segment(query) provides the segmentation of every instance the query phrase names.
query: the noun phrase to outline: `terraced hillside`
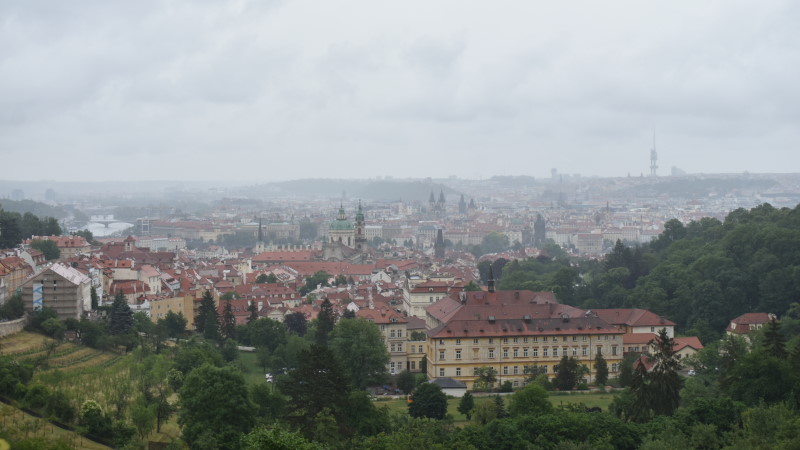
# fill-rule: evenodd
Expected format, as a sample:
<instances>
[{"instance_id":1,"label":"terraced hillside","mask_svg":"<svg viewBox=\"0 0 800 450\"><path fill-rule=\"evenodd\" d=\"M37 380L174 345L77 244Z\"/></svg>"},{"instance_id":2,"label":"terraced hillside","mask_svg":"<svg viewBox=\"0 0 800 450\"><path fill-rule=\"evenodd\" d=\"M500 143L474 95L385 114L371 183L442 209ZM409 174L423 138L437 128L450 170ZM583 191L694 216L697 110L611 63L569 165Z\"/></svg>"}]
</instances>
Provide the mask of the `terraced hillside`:
<instances>
[{"instance_id":1,"label":"terraced hillside","mask_svg":"<svg viewBox=\"0 0 800 450\"><path fill-rule=\"evenodd\" d=\"M133 391L130 369L131 359L117 353L97 350L66 342L59 342L35 333L22 332L17 334L0 339L0 350L3 355L13 356L18 360L32 363L36 368L33 383L39 382L55 390L64 392L77 409L86 400L96 400L105 411L113 411L118 403L128 397Z\"/></svg>"}]
</instances>

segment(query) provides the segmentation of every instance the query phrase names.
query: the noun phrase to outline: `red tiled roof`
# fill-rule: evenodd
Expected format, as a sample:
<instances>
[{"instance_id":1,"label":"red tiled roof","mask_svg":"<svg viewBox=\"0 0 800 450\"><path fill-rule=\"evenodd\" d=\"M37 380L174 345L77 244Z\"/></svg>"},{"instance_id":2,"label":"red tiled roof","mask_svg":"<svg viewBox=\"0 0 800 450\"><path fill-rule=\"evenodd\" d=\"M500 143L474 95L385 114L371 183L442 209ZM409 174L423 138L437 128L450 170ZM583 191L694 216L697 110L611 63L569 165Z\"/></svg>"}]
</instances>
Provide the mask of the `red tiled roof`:
<instances>
[{"instance_id":1,"label":"red tiled roof","mask_svg":"<svg viewBox=\"0 0 800 450\"><path fill-rule=\"evenodd\" d=\"M674 350L678 351L686 347L690 347L696 350L699 350L704 348L698 337L691 336L693 337L686 337L674 338L675 343Z\"/></svg>"},{"instance_id":2,"label":"red tiled roof","mask_svg":"<svg viewBox=\"0 0 800 450\"><path fill-rule=\"evenodd\" d=\"M609 323L617 325L623 324L629 326L634 326L638 327L645 326L675 326L675 323L656 314L644 309L623 309L592 309L591 311L595 313L600 318Z\"/></svg>"},{"instance_id":3,"label":"red tiled roof","mask_svg":"<svg viewBox=\"0 0 800 450\"><path fill-rule=\"evenodd\" d=\"M293 269L304 276L310 276L319 271L326 271L330 276L345 275L370 275L375 267L373 264L351 264L346 262L304 261L299 261L295 262L287 262L284 265Z\"/></svg>"},{"instance_id":4,"label":"red tiled roof","mask_svg":"<svg viewBox=\"0 0 800 450\"><path fill-rule=\"evenodd\" d=\"M378 324L401 323L407 323L406 318L402 315L393 310L361 309L356 313L356 317L366 319Z\"/></svg>"}]
</instances>

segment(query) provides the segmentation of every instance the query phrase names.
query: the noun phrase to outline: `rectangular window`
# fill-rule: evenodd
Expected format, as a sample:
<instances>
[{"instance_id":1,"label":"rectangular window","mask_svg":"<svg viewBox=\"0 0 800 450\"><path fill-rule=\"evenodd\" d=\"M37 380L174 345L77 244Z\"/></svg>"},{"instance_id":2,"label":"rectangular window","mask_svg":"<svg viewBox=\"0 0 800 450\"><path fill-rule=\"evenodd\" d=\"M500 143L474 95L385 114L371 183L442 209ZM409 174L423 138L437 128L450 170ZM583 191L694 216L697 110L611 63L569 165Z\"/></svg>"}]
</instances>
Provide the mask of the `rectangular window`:
<instances>
[{"instance_id":1,"label":"rectangular window","mask_svg":"<svg viewBox=\"0 0 800 450\"><path fill-rule=\"evenodd\" d=\"M439 360L441 361L445 359L445 353L444 351L440 351L439 354Z\"/></svg>"},{"instance_id":2,"label":"rectangular window","mask_svg":"<svg viewBox=\"0 0 800 450\"><path fill-rule=\"evenodd\" d=\"M480 344L479 343L479 339L475 338L473 340L473 344L476 345Z\"/></svg>"},{"instance_id":3,"label":"rectangular window","mask_svg":"<svg viewBox=\"0 0 800 450\"><path fill-rule=\"evenodd\" d=\"M588 356L588 347L584 347L586 346L582 347L582 356Z\"/></svg>"},{"instance_id":4,"label":"rectangular window","mask_svg":"<svg viewBox=\"0 0 800 450\"><path fill-rule=\"evenodd\" d=\"M455 353L455 358L456 360L460 360L461 358L461 350L456 350Z\"/></svg>"},{"instance_id":5,"label":"rectangular window","mask_svg":"<svg viewBox=\"0 0 800 450\"><path fill-rule=\"evenodd\" d=\"M461 368L456 368L456 376L461 376Z\"/></svg>"},{"instance_id":6,"label":"rectangular window","mask_svg":"<svg viewBox=\"0 0 800 450\"><path fill-rule=\"evenodd\" d=\"M523 339L523 343L528 343L528 337L524 337Z\"/></svg>"},{"instance_id":7,"label":"rectangular window","mask_svg":"<svg viewBox=\"0 0 800 450\"><path fill-rule=\"evenodd\" d=\"M390 330L390 338L395 338L395 330Z\"/></svg>"},{"instance_id":8,"label":"rectangular window","mask_svg":"<svg viewBox=\"0 0 800 450\"><path fill-rule=\"evenodd\" d=\"M395 362L390 362L390 372L393 373L395 372Z\"/></svg>"},{"instance_id":9,"label":"rectangular window","mask_svg":"<svg viewBox=\"0 0 800 450\"><path fill-rule=\"evenodd\" d=\"M553 357L557 357L558 355L558 349L557 347L553 347L552 349L552 353Z\"/></svg>"},{"instance_id":10,"label":"rectangular window","mask_svg":"<svg viewBox=\"0 0 800 450\"><path fill-rule=\"evenodd\" d=\"M398 338L402 338L403 336L403 331L401 330L397 330L397 336Z\"/></svg>"},{"instance_id":11,"label":"rectangular window","mask_svg":"<svg viewBox=\"0 0 800 450\"><path fill-rule=\"evenodd\" d=\"M562 340L563 342L567 342L568 338L567 336L563 336Z\"/></svg>"},{"instance_id":12,"label":"rectangular window","mask_svg":"<svg viewBox=\"0 0 800 450\"><path fill-rule=\"evenodd\" d=\"M548 342L548 336L544 336L543 338L543 342Z\"/></svg>"},{"instance_id":13,"label":"rectangular window","mask_svg":"<svg viewBox=\"0 0 800 450\"><path fill-rule=\"evenodd\" d=\"M612 363L611 368L611 372L613 373L617 372L617 363Z\"/></svg>"},{"instance_id":14,"label":"rectangular window","mask_svg":"<svg viewBox=\"0 0 800 450\"><path fill-rule=\"evenodd\" d=\"M533 354L532 355L533 357L538 358L538 347L532 349Z\"/></svg>"},{"instance_id":15,"label":"rectangular window","mask_svg":"<svg viewBox=\"0 0 800 450\"><path fill-rule=\"evenodd\" d=\"M403 344L401 343L397 343L397 350L398 352L402 352L403 350Z\"/></svg>"},{"instance_id":16,"label":"rectangular window","mask_svg":"<svg viewBox=\"0 0 800 450\"><path fill-rule=\"evenodd\" d=\"M513 343L518 343L518 338L516 337L513 338Z\"/></svg>"},{"instance_id":17,"label":"rectangular window","mask_svg":"<svg viewBox=\"0 0 800 450\"><path fill-rule=\"evenodd\" d=\"M494 357L494 349L489 349L488 352L488 357L489 359L493 359Z\"/></svg>"},{"instance_id":18,"label":"rectangular window","mask_svg":"<svg viewBox=\"0 0 800 450\"><path fill-rule=\"evenodd\" d=\"M507 375L509 374L508 371L508 366L504 366L503 369L503 375Z\"/></svg>"},{"instance_id":19,"label":"rectangular window","mask_svg":"<svg viewBox=\"0 0 800 450\"><path fill-rule=\"evenodd\" d=\"M418 347L418 352L421 353L423 352L423 347L424 346L420 345Z\"/></svg>"},{"instance_id":20,"label":"rectangular window","mask_svg":"<svg viewBox=\"0 0 800 450\"><path fill-rule=\"evenodd\" d=\"M513 357L515 357L515 358L519 356L519 352L518 348L514 348L513 351Z\"/></svg>"},{"instance_id":21,"label":"rectangular window","mask_svg":"<svg viewBox=\"0 0 800 450\"><path fill-rule=\"evenodd\" d=\"M553 368L553 373L558 373L559 366L558 365L554 365Z\"/></svg>"},{"instance_id":22,"label":"rectangular window","mask_svg":"<svg viewBox=\"0 0 800 450\"><path fill-rule=\"evenodd\" d=\"M456 345L461 345L461 339L456 339Z\"/></svg>"},{"instance_id":23,"label":"rectangular window","mask_svg":"<svg viewBox=\"0 0 800 450\"><path fill-rule=\"evenodd\" d=\"M395 352L395 345L396 344L392 343L390 345L390 352Z\"/></svg>"},{"instance_id":24,"label":"rectangular window","mask_svg":"<svg viewBox=\"0 0 800 450\"><path fill-rule=\"evenodd\" d=\"M516 375L518 374L518 366L513 366L513 374Z\"/></svg>"},{"instance_id":25,"label":"rectangular window","mask_svg":"<svg viewBox=\"0 0 800 450\"><path fill-rule=\"evenodd\" d=\"M576 347L572 347L572 356L575 357L576 357L578 352L577 353L578 348Z\"/></svg>"},{"instance_id":26,"label":"rectangular window","mask_svg":"<svg viewBox=\"0 0 800 450\"><path fill-rule=\"evenodd\" d=\"M494 340L493 338L489 338L489 339L488 343L491 344L493 344Z\"/></svg>"},{"instance_id":27,"label":"rectangular window","mask_svg":"<svg viewBox=\"0 0 800 450\"><path fill-rule=\"evenodd\" d=\"M543 348L543 357L548 357L548 348L544 347L546 348Z\"/></svg>"},{"instance_id":28,"label":"rectangular window","mask_svg":"<svg viewBox=\"0 0 800 450\"><path fill-rule=\"evenodd\" d=\"M529 350L527 347L523 349L523 357L526 357L526 359L529 355Z\"/></svg>"},{"instance_id":29,"label":"rectangular window","mask_svg":"<svg viewBox=\"0 0 800 450\"><path fill-rule=\"evenodd\" d=\"M506 337L507 338L503 338L503 343L508 343L508 338Z\"/></svg>"},{"instance_id":30,"label":"rectangular window","mask_svg":"<svg viewBox=\"0 0 800 450\"><path fill-rule=\"evenodd\" d=\"M411 368L412 370L416 370L416 361L411 361Z\"/></svg>"},{"instance_id":31,"label":"rectangular window","mask_svg":"<svg viewBox=\"0 0 800 450\"><path fill-rule=\"evenodd\" d=\"M503 350L503 358L508 358L508 349L506 348L504 349Z\"/></svg>"},{"instance_id":32,"label":"rectangular window","mask_svg":"<svg viewBox=\"0 0 800 450\"><path fill-rule=\"evenodd\" d=\"M542 373L546 373L545 374L549 371L547 371L547 366L545 365L540 367L542 368Z\"/></svg>"},{"instance_id":33,"label":"rectangular window","mask_svg":"<svg viewBox=\"0 0 800 450\"><path fill-rule=\"evenodd\" d=\"M518 380L514 380L513 385L514 387L518 387L519 386L519 382Z\"/></svg>"},{"instance_id":34,"label":"rectangular window","mask_svg":"<svg viewBox=\"0 0 800 450\"><path fill-rule=\"evenodd\" d=\"M567 356L568 354L568 349L567 347L563 347L562 350L562 354L563 356Z\"/></svg>"},{"instance_id":35,"label":"rectangular window","mask_svg":"<svg viewBox=\"0 0 800 450\"><path fill-rule=\"evenodd\" d=\"M538 342L538 336L534 336L533 338L533 342L535 343Z\"/></svg>"},{"instance_id":36,"label":"rectangular window","mask_svg":"<svg viewBox=\"0 0 800 450\"><path fill-rule=\"evenodd\" d=\"M576 335L574 336L572 336L572 340L573 342L577 342L577 340L578 336Z\"/></svg>"},{"instance_id":37,"label":"rectangular window","mask_svg":"<svg viewBox=\"0 0 800 450\"><path fill-rule=\"evenodd\" d=\"M611 351L612 356L617 356L617 346L612 346Z\"/></svg>"},{"instance_id":38,"label":"rectangular window","mask_svg":"<svg viewBox=\"0 0 800 450\"><path fill-rule=\"evenodd\" d=\"M445 370L444 368L440 368L439 371L439 375L440 377L444 377L445 375Z\"/></svg>"},{"instance_id":39,"label":"rectangular window","mask_svg":"<svg viewBox=\"0 0 800 450\"><path fill-rule=\"evenodd\" d=\"M602 346L597 346L596 349L596 354L598 355L602 355Z\"/></svg>"},{"instance_id":40,"label":"rectangular window","mask_svg":"<svg viewBox=\"0 0 800 450\"><path fill-rule=\"evenodd\" d=\"M582 337L582 341L586 341L587 340L587 336L583 335Z\"/></svg>"}]
</instances>

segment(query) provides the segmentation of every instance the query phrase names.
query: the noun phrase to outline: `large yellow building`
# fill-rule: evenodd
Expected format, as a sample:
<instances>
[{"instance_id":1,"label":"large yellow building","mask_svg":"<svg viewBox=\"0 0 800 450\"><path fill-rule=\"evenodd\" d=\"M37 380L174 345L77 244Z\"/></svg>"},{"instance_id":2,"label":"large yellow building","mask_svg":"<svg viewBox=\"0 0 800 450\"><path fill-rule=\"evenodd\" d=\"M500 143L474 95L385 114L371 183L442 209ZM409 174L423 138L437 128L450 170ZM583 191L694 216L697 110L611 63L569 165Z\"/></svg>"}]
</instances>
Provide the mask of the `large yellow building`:
<instances>
[{"instance_id":1,"label":"large yellow building","mask_svg":"<svg viewBox=\"0 0 800 450\"><path fill-rule=\"evenodd\" d=\"M623 357L623 331L609 324L590 312L557 303L552 294L527 291L495 291L491 288L489 292L466 292L458 294L457 305L442 312L433 307L428 310L440 316L429 321L439 324L428 331L427 374L429 378L451 378L464 382L470 390L476 379L476 370L481 367L493 367L496 371L499 384L510 380L515 388L524 385L526 366L537 366L553 378L562 356L574 357L591 371L587 381L592 382L595 376L594 359L599 352L606 359L611 377L615 376Z\"/></svg>"},{"instance_id":2,"label":"large yellow building","mask_svg":"<svg viewBox=\"0 0 800 450\"><path fill-rule=\"evenodd\" d=\"M156 322L160 319L165 318L170 311L176 314L181 313L187 320L187 330L193 330L195 313L194 302L194 297L189 295L185 296L154 300L150 304L150 317L153 322Z\"/></svg>"}]
</instances>

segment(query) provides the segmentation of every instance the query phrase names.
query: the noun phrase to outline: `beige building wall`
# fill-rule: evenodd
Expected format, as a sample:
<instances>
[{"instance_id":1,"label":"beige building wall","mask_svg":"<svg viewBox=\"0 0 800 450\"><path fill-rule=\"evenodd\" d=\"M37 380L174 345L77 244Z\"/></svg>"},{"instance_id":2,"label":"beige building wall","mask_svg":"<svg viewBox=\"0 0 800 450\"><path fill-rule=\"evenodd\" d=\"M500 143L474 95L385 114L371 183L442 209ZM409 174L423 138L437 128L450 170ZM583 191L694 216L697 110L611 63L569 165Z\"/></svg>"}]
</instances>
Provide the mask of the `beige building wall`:
<instances>
[{"instance_id":1,"label":"beige building wall","mask_svg":"<svg viewBox=\"0 0 800 450\"><path fill-rule=\"evenodd\" d=\"M578 334L542 336L479 337L436 339L428 338L427 362L428 378L451 378L464 382L471 390L476 379L475 371L481 367L493 367L497 372L498 385L511 380L513 387L522 387L525 383L525 366L536 366L544 367L549 378L554 378L556 374L555 368L563 356L574 357L591 371L587 381L592 382L595 376L594 360L598 352L601 352L609 367L609 377L615 377L622 361L623 351L622 333L600 335Z\"/></svg>"},{"instance_id":2,"label":"beige building wall","mask_svg":"<svg viewBox=\"0 0 800 450\"><path fill-rule=\"evenodd\" d=\"M161 319L165 318L170 311L176 314L180 313L187 319L187 330L191 330L195 329L194 319L195 315L194 306L194 300L192 296L186 296L182 297L176 297L158 300L153 300L150 304L150 318L154 323Z\"/></svg>"}]
</instances>

